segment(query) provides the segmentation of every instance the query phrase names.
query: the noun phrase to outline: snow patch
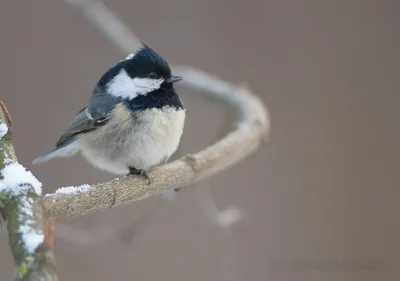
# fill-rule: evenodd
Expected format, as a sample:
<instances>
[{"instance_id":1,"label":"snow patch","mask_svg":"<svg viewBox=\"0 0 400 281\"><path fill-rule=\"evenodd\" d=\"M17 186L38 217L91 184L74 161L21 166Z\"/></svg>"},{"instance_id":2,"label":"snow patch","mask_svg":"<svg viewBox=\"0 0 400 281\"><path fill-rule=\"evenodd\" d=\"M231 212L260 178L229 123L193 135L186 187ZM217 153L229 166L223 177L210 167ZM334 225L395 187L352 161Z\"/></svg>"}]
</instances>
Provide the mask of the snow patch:
<instances>
[{"instance_id":1,"label":"snow patch","mask_svg":"<svg viewBox=\"0 0 400 281\"><path fill-rule=\"evenodd\" d=\"M10 163L3 168L1 172L3 178L0 182L0 192L7 190L7 191L12 192L13 195L20 195L23 191L28 191L30 187L29 184L32 186L36 194L40 196L42 195L42 183L36 179L36 178L31 172L26 170L20 163L14 162L15 163Z\"/></svg>"},{"instance_id":2,"label":"snow patch","mask_svg":"<svg viewBox=\"0 0 400 281\"><path fill-rule=\"evenodd\" d=\"M8 131L8 128L6 124L4 123L0 123L0 139L6 135Z\"/></svg>"},{"instance_id":3,"label":"snow patch","mask_svg":"<svg viewBox=\"0 0 400 281\"><path fill-rule=\"evenodd\" d=\"M70 194L81 193L86 192L92 189L93 187L87 184L85 184L78 186L74 186L62 187L56 190L55 193L56 194Z\"/></svg>"},{"instance_id":4,"label":"snow patch","mask_svg":"<svg viewBox=\"0 0 400 281\"><path fill-rule=\"evenodd\" d=\"M25 250L30 253L33 254L44 240L44 236L43 232L35 228L34 213L33 211L34 207L34 200L27 197L28 191L33 187L35 193L40 196L42 195L42 183L36 179L31 172L26 170L22 165L16 162L13 162L9 159L5 159L6 166L1 171L2 178L0 181L0 192L8 192L15 196L25 195L20 198L19 211L19 215L18 220L20 224L18 231L21 236L21 240Z\"/></svg>"},{"instance_id":5,"label":"snow patch","mask_svg":"<svg viewBox=\"0 0 400 281\"><path fill-rule=\"evenodd\" d=\"M42 231L35 229L35 223L33 220L34 215L33 212L33 198L23 198L20 203L20 213L19 220L21 224L18 231L21 235L21 238L24 244L25 248L28 252L33 254L39 246L43 243L44 239L44 235Z\"/></svg>"}]
</instances>

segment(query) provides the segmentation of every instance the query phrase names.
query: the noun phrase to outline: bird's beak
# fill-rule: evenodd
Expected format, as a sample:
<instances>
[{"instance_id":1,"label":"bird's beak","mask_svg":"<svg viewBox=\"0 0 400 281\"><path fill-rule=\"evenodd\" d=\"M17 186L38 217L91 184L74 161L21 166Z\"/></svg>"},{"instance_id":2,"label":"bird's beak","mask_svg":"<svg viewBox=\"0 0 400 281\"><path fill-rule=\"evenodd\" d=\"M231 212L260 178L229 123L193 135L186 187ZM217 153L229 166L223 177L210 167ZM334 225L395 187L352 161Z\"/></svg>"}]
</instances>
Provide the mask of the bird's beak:
<instances>
[{"instance_id":1,"label":"bird's beak","mask_svg":"<svg viewBox=\"0 0 400 281\"><path fill-rule=\"evenodd\" d=\"M166 80L166 82L172 84L182 80L184 78L181 76L172 75L169 79Z\"/></svg>"}]
</instances>

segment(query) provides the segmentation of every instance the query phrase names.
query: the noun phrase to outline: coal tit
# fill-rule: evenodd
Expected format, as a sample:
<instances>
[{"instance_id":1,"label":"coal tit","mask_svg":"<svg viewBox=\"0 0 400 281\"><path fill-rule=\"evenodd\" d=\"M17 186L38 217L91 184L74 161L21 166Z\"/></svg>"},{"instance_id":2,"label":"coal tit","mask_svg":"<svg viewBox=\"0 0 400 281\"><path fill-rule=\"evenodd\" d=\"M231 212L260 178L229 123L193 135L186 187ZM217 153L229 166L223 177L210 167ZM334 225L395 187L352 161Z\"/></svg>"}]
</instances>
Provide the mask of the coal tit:
<instances>
[{"instance_id":1,"label":"coal tit","mask_svg":"<svg viewBox=\"0 0 400 281\"><path fill-rule=\"evenodd\" d=\"M55 145L55 149L42 156L35 159L32 164L42 163L57 157L69 157L80 151L90 164L98 168L119 175L135 174L144 177L150 182L147 172L154 166L165 163L178 147L183 131L185 119L185 108L180 98L173 87L173 83L183 80L181 76L172 75L169 64L162 57L146 44L142 43L143 45L135 54L131 54L108 70L100 79L94 89L88 105L79 111Z\"/></svg>"}]
</instances>

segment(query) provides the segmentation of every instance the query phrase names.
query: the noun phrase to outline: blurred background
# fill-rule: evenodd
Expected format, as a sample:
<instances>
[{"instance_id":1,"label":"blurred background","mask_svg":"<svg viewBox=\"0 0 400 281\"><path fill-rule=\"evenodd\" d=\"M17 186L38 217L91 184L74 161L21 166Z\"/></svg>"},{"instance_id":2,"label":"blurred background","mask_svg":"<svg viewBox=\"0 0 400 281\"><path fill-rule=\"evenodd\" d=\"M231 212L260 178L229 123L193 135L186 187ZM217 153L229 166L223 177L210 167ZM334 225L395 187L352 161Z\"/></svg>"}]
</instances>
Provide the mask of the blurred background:
<instances>
[{"instance_id":1,"label":"blurred background","mask_svg":"<svg viewBox=\"0 0 400 281\"><path fill-rule=\"evenodd\" d=\"M248 85L269 106L272 122L271 140L254 154L230 169L182 191L173 202L158 196L103 212L62 221L56 227L56 254L60 280L249 280L254 281L279 280L394 280L400 277L399 171L400 145L399 119L400 27L399 1L379 0L309 0L221 1L201 0L141 1L108 0L104 3L140 37L174 65L190 65L231 82ZM79 156L36 166L30 164L34 158L51 148L74 114L85 105L97 80L106 69L125 56L94 26L89 23L78 10L61 0L38 0L34 1L3 1L0 8L1 62L0 76L1 96L13 117L13 140L20 161L42 181L46 192L52 192L59 187L109 180L112 175L96 170ZM189 92L182 92L182 97L189 113L178 156L197 151L214 141L224 123L225 110ZM214 225L204 213L200 190L209 191L214 202L222 210L231 206L243 210L244 217L228 231ZM0 230L0 264L1 280L12 280L12 259L5 229Z\"/></svg>"}]
</instances>

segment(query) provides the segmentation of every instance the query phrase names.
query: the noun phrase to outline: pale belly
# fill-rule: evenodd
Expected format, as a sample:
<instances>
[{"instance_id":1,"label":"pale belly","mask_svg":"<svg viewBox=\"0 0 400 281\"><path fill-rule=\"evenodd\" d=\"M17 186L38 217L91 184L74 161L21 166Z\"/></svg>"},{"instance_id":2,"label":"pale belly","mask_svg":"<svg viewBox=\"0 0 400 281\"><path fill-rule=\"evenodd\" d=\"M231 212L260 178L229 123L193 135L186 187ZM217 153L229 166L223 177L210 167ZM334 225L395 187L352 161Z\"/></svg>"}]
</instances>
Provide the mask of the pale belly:
<instances>
[{"instance_id":1,"label":"pale belly","mask_svg":"<svg viewBox=\"0 0 400 281\"><path fill-rule=\"evenodd\" d=\"M133 119L131 114L123 116L127 112L118 113L116 118L114 118L101 128L89 133L83 134L79 137L82 155L94 166L112 173L119 174L129 174L129 167L147 170L156 165L165 163L171 155L175 152L179 144L183 130L185 118L185 111L169 107L161 109L151 109L145 110L139 113Z\"/></svg>"}]
</instances>

